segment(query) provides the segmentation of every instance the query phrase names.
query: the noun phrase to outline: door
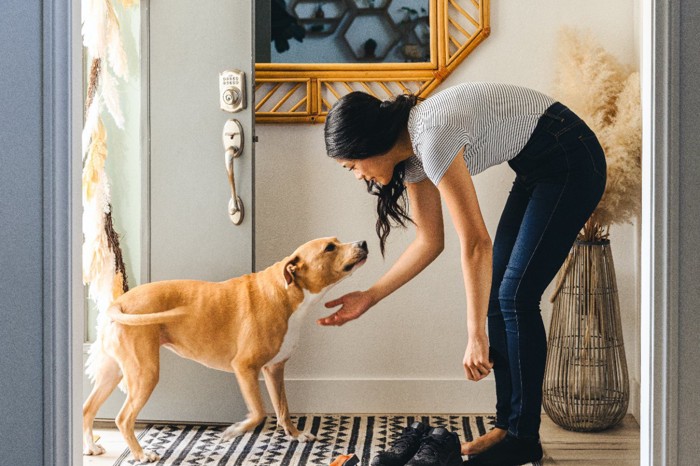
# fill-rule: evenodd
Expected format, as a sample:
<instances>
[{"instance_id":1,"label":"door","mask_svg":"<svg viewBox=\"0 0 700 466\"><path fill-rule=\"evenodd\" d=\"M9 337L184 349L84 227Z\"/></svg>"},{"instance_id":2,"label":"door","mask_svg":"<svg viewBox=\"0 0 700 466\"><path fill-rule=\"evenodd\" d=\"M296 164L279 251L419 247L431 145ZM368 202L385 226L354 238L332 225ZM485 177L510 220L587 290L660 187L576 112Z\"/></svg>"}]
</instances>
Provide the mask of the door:
<instances>
[{"instance_id":1,"label":"door","mask_svg":"<svg viewBox=\"0 0 700 466\"><path fill-rule=\"evenodd\" d=\"M148 104L143 107L144 153L150 156L149 173L144 173L145 191L150 199L145 223L150 223L150 281L174 279L195 279L219 281L250 272L252 268L253 232L253 118L252 85L254 81L253 39L251 2L240 0L209 0L202 2L187 0L150 0L143 6L141 19L148 27L142 27L142 53L148 54L148 70L141 70ZM159 384L139 416L139 420L230 422L242 419L246 410L233 374L217 371L178 357L161 347L161 372ZM235 188L243 204L244 216L238 226L227 215L231 194L222 139L225 122L231 118L239 120L243 133L242 155L234 160ZM245 73L245 109L235 113L226 113L219 108L219 73L233 68ZM99 413L99 417L115 417L124 397L117 391Z\"/></svg>"}]
</instances>

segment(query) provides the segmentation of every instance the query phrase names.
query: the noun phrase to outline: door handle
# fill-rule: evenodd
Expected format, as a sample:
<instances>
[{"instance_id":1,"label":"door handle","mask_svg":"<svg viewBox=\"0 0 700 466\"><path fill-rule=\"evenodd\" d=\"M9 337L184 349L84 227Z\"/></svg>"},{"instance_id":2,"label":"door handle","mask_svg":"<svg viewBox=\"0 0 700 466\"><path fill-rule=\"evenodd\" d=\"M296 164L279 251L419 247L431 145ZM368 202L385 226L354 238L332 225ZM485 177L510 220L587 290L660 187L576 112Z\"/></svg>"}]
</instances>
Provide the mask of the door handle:
<instances>
[{"instance_id":1,"label":"door handle","mask_svg":"<svg viewBox=\"0 0 700 466\"><path fill-rule=\"evenodd\" d=\"M243 203L236 191L234 165L234 159L242 155L244 138L243 135L243 129L239 121L235 119L230 119L225 122L222 136L225 153L225 163L231 191L231 198L228 204L228 212L230 220L236 225L240 225L244 217L244 208Z\"/></svg>"}]
</instances>

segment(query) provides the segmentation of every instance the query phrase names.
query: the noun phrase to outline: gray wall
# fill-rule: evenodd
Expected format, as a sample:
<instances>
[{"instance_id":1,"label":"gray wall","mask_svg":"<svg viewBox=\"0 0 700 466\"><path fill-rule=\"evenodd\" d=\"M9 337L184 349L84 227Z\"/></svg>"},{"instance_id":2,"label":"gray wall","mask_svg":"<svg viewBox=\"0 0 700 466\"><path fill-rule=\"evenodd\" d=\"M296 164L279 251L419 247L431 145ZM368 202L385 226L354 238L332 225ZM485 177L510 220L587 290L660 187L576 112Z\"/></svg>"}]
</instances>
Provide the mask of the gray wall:
<instances>
[{"instance_id":1,"label":"gray wall","mask_svg":"<svg viewBox=\"0 0 700 466\"><path fill-rule=\"evenodd\" d=\"M43 364L42 277L43 256L42 251L42 111L42 55L41 0L4 0L0 20L0 142L0 317L0 421L0 463L4 465L38 465L43 463L43 444L42 440L44 391L42 375Z\"/></svg>"},{"instance_id":2,"label":"gray wall","mask_svg":"<svg viewBox=\"0 0 700 466\"><path fill-rule=\"evenodd\" d=\"M700 54L697 47L700 42L700 9L697 2L680 2L681 11L680 38L680 97L679 102L680 120L680 175L679 179L680 201L679 275L680 279L679 323L678 410L679 447L678 456L678 465L696 464L700 442L700 431L698 427L700 416L700 391L697 386L700 381L700 288L697 281L700 276L700 191L699 187L700 165L700 124L697 115L700 104Z\"/></svg>"},{"instance_id":3,"label":"gray wall","mask_svg":"<svg viewBox=\"0 0 700 466\"><path fill-rule=\"evenodd\" d=\"M79 438L79 411L71 402L79 397L80 388L70 384L70 369L80 364L76 335L82 333L82 318L76 319L70 308L70 296L80 296L79 277L71 263L80 263L74 253L80 247L70 234L76 218L72 208L78 202L80 177L71 155L78 153L80 114L71 115L70 108L80 108L80 93L72 93L72 76L80 76L78 63L72 57L79 57L79 30L71 31L71 25L80 22L77 0L10 0L3 2L0 20L0 181L0 326L0 465L70 465L80 452L79 443L70 440Z\"/></svg>"}]
</instances>

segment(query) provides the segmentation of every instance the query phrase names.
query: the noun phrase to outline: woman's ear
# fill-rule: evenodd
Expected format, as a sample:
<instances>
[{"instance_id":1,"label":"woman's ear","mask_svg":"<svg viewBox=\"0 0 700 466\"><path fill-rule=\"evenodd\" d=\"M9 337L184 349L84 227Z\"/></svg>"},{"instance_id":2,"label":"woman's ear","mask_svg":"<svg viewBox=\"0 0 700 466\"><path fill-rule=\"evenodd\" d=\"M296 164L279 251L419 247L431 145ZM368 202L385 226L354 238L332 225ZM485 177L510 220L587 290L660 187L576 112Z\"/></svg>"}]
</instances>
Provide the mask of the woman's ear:
<instances>
[{"instance_id":1,"label":"woman's ear","mask_svg":"<svg viewBox=\"0 0 700 466\"><path fill-rule=\"evenodd\" d=\"M285 264L283 272L283 276L285 284L285 288L286 290L293 281L294 281L297 268L297 264L299 260L299 256L296 256L290 260Z\"/></svg>"}]
</instances>

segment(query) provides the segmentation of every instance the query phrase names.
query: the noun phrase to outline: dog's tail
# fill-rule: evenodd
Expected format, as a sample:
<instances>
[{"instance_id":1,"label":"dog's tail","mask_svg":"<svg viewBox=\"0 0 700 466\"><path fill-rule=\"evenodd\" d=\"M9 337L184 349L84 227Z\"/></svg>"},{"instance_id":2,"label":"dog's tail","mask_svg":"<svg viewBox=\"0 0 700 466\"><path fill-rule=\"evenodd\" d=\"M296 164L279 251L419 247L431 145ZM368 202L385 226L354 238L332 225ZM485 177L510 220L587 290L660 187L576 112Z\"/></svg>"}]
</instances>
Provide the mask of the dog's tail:
<instances>
[{"instance_id":1,"label":"dog's tail","mask_svg":"<svg viewBox=\"0 0 700 466\"><path fill-rule=\"evenodd\" d=\"M161 324L173 322L178 320L185 316L186 314L182 308L176 308L156 313L142 314L125 314L119 304L114 304L108 308L107 313L108 318L115 322L126 325L139 326Z\"/></svg>"}]
</instances>

